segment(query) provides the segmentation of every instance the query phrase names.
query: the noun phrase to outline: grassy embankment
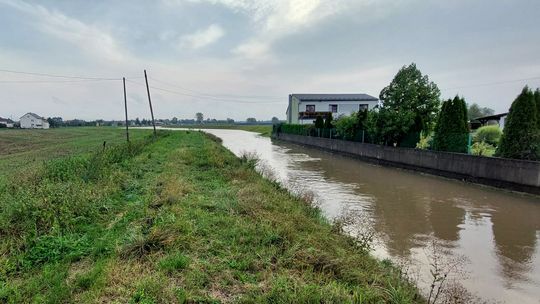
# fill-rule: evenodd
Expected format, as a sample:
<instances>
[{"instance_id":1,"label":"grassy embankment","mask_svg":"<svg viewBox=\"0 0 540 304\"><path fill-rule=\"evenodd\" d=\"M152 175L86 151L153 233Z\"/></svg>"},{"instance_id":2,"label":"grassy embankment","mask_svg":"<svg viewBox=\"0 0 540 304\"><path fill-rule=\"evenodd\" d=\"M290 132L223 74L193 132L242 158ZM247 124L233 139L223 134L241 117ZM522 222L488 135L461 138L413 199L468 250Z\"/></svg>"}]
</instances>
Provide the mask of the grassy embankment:
<instances>
[{"instance_id":1,"label":"grassy embankment","mask_svg":"<svg viewBox=\"0 0 540 304\"><path fill-rule=\"evenodd\" d=\"M399 277L399 273L387 263L378 262L356 245L353 239L340 234L322 218L318 210L305 201L291 196L277 185L260 177L253 169L253 162L238 159L213 139L200 132L161 132L158 140L138 139L129 146L122 144L92 153L81 153L92 145L73 151L72 155L50 160L40 165L10 172L15 175L0 186L0 302L17 303L31 302L44 303L142 303L183 302L304 303L308 302L409 303L417 298L416 291ZM76 141L84 141L79 137L102 138L122 130L94 129L74 129ZM69 134L69 130L53 130L62 133Z\"/></svg>"},{"instance_id":2,"label":"grassy embankment","mask_svg":"<svg viewBox=\"0 0 540 304\"><path fill-rule=\"evenodd\" d=\"M174 127L194 129L232 129L248 131L252 132L259 133L263 136L270 137L272 132L272 125L221 125L203 124L201 125L191 125L171 126L169 127Z\"/></svg>"}]
</instances>

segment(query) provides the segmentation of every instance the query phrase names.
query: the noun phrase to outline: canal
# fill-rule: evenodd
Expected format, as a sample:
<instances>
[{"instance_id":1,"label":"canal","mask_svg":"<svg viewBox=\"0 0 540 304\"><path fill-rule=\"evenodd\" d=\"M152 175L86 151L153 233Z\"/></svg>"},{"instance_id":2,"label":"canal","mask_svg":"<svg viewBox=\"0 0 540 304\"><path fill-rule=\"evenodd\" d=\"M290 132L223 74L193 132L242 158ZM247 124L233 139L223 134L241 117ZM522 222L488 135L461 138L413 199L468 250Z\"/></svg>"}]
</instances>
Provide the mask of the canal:
<instances>
[{"instance_id":1,"label":"canal","mask_svg":"<svg viewBox=\"0 0 540 304\"><path fill-rule=\"evenodd\" d=\"M224 146L237 155L247 152L256 153L266 169L270 168L277 180L292 191L310 191L323 212L329 219L340 218L351 212L375 233L373 254L380 258L388 258L401 265L405 265L413 278L415 272L419 286L425 291L430 284L430 270L435 256L449 263L459 261L459 267L453 276L468 291L485 300L492 300L510 303L540 303L540 202L539 198L414 172L369 164L355 159L280 141L274 141L250 132L235 130L204 130L221 138Z\"/></svg>"}]
</instances>

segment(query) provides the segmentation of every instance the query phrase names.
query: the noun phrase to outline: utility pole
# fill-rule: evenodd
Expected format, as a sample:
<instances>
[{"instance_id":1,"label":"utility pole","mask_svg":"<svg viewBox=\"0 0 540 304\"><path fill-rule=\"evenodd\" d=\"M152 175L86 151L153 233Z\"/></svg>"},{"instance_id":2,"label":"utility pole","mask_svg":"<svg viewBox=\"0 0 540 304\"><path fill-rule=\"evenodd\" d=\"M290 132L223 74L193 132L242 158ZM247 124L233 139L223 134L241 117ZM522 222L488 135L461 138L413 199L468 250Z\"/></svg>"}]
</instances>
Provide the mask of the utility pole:
<instances>
[{"instance_id":1,"label":"utility pole","mask_svg":"<svg viewBox=\"0 0 540 304\"><path fill-rule=\"evenodd\" d=\"M152 106L151 99L148 82L146 70L144 70L145 81L146 83L147 92L149 103L151 113L152 123L153 127L154 137L156 137L156 128L154 118L153 110Z\"/></svg>"},{"instance_id":2,"label":"utility pole","mask_svg":"<svg viewBox=\"0 0 540 304\"><path fill-rule=\"evenodd\" d=\"M126 132L126 137L128 144L129 142L129 136L128 119L127 101L126 92L125 77L123 77L123 84L124 96L125 110L125 114Z\"/></svg>"}]
</instances>

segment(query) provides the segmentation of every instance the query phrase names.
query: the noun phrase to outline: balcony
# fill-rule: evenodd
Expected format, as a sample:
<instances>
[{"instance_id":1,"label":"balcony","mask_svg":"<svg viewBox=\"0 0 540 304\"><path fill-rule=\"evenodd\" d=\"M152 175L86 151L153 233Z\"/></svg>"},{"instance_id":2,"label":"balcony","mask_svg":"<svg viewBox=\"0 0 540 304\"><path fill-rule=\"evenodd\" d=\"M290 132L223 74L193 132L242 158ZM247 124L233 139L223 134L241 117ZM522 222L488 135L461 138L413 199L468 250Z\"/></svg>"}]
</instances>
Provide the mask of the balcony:
<instances>
[{"instance_id":1,"label":"balcony","mask_svg":"<svg viewBox=\"0 0 540 304\"><path fill-rule=\"evenodd\" d=\"M331 112L329 111L325 111L323 112L299 112L298 117L300 120L315 119L319 116L323 117L321 118L326 118L327 116L331 114Z\"/></svg>"}]
</instances>

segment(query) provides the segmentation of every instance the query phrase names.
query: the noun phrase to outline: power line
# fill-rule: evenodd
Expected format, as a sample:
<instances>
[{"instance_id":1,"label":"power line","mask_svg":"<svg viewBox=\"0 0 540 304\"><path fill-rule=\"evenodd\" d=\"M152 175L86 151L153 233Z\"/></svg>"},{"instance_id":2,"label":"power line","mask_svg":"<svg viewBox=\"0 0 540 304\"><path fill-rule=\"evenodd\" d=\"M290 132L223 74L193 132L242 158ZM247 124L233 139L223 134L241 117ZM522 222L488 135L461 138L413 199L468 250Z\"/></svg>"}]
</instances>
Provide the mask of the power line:
<instances>
[{"instance_id":1,"label":"power line","mask_svg":"<svg viewBox=\"0 0 540 304\"><path fill-rule=\"evenodd\" d=\"M479 84L462 86L448 88L448 90L458 89L465 88L469 88L487 86L503 84L512 83L530 80L535 80L540 79L540 76L536 77L535 77L520 79L511 80L495 82Z\"/></svg>"},{"instance_id":2,"label":"power line","mask_svg":"<svg viewBox=\"0 0 540 304\"><path fill-rule=\"evenodd\" d=\"M283 103L281 102L275 101L259 102L247 101L239 100L223 99L215 97L210 97L202 95L197 95L184 93L171 90L159 87L153 86L149 86L150 88L161 91L173 94L184 96L191 97L203 100L208 101L207 98L214 99L216 103L220 101L223 102L241 103L248 104L262 104L279 103ZM127 79L125 80L127 81L136 84L140 86L145 86L144 84L134 81Z\"/></svg>"},{"instance_id":3,"label":"power line","mask_svg":"<svg viewBox=\"0 0 540 304\"><path fill-rule=\"evenodd\" d=\"M122 80L122 78L118 77L118 78L96 77L79 76L65 75L54 74L44 73L32 72L20 71L4 69L0 69L0 72L10 73L17 74L28 75L44 77L61 78L71 79L92 80ZM141 77L129 77L132 78L143 78Z\"/></svg>"},{"instance_id":4,"label":"power line","mask_svg":"<svg viewBox=\"0 0 540 304\"><path fill-rule=\"evenodd\" d=\"M217 94L211 94L205 93L190 89L184 87L159 80L153 77L148 76L150 77L149 78L155 81L171 87L177 88L183 90L198 94L202 96L222 99L225 98L229 98L233 99L244 98L265 99L281 99L284 97L278 96L268 96L246 95L239 95Z\"/></svg>"},{"instance_id":5,"label":"power line","mask_svg":"<svg viewBox=\"0 0 540 304\"><path fill-rule=\"evenodd\" d=\"M1 83L12 84L17 84L36 83L81 83L92 82L107 81L109 80L95 79L82 79L78 80L0 80L0 85Z\"/></svg>"}]
</instances>

